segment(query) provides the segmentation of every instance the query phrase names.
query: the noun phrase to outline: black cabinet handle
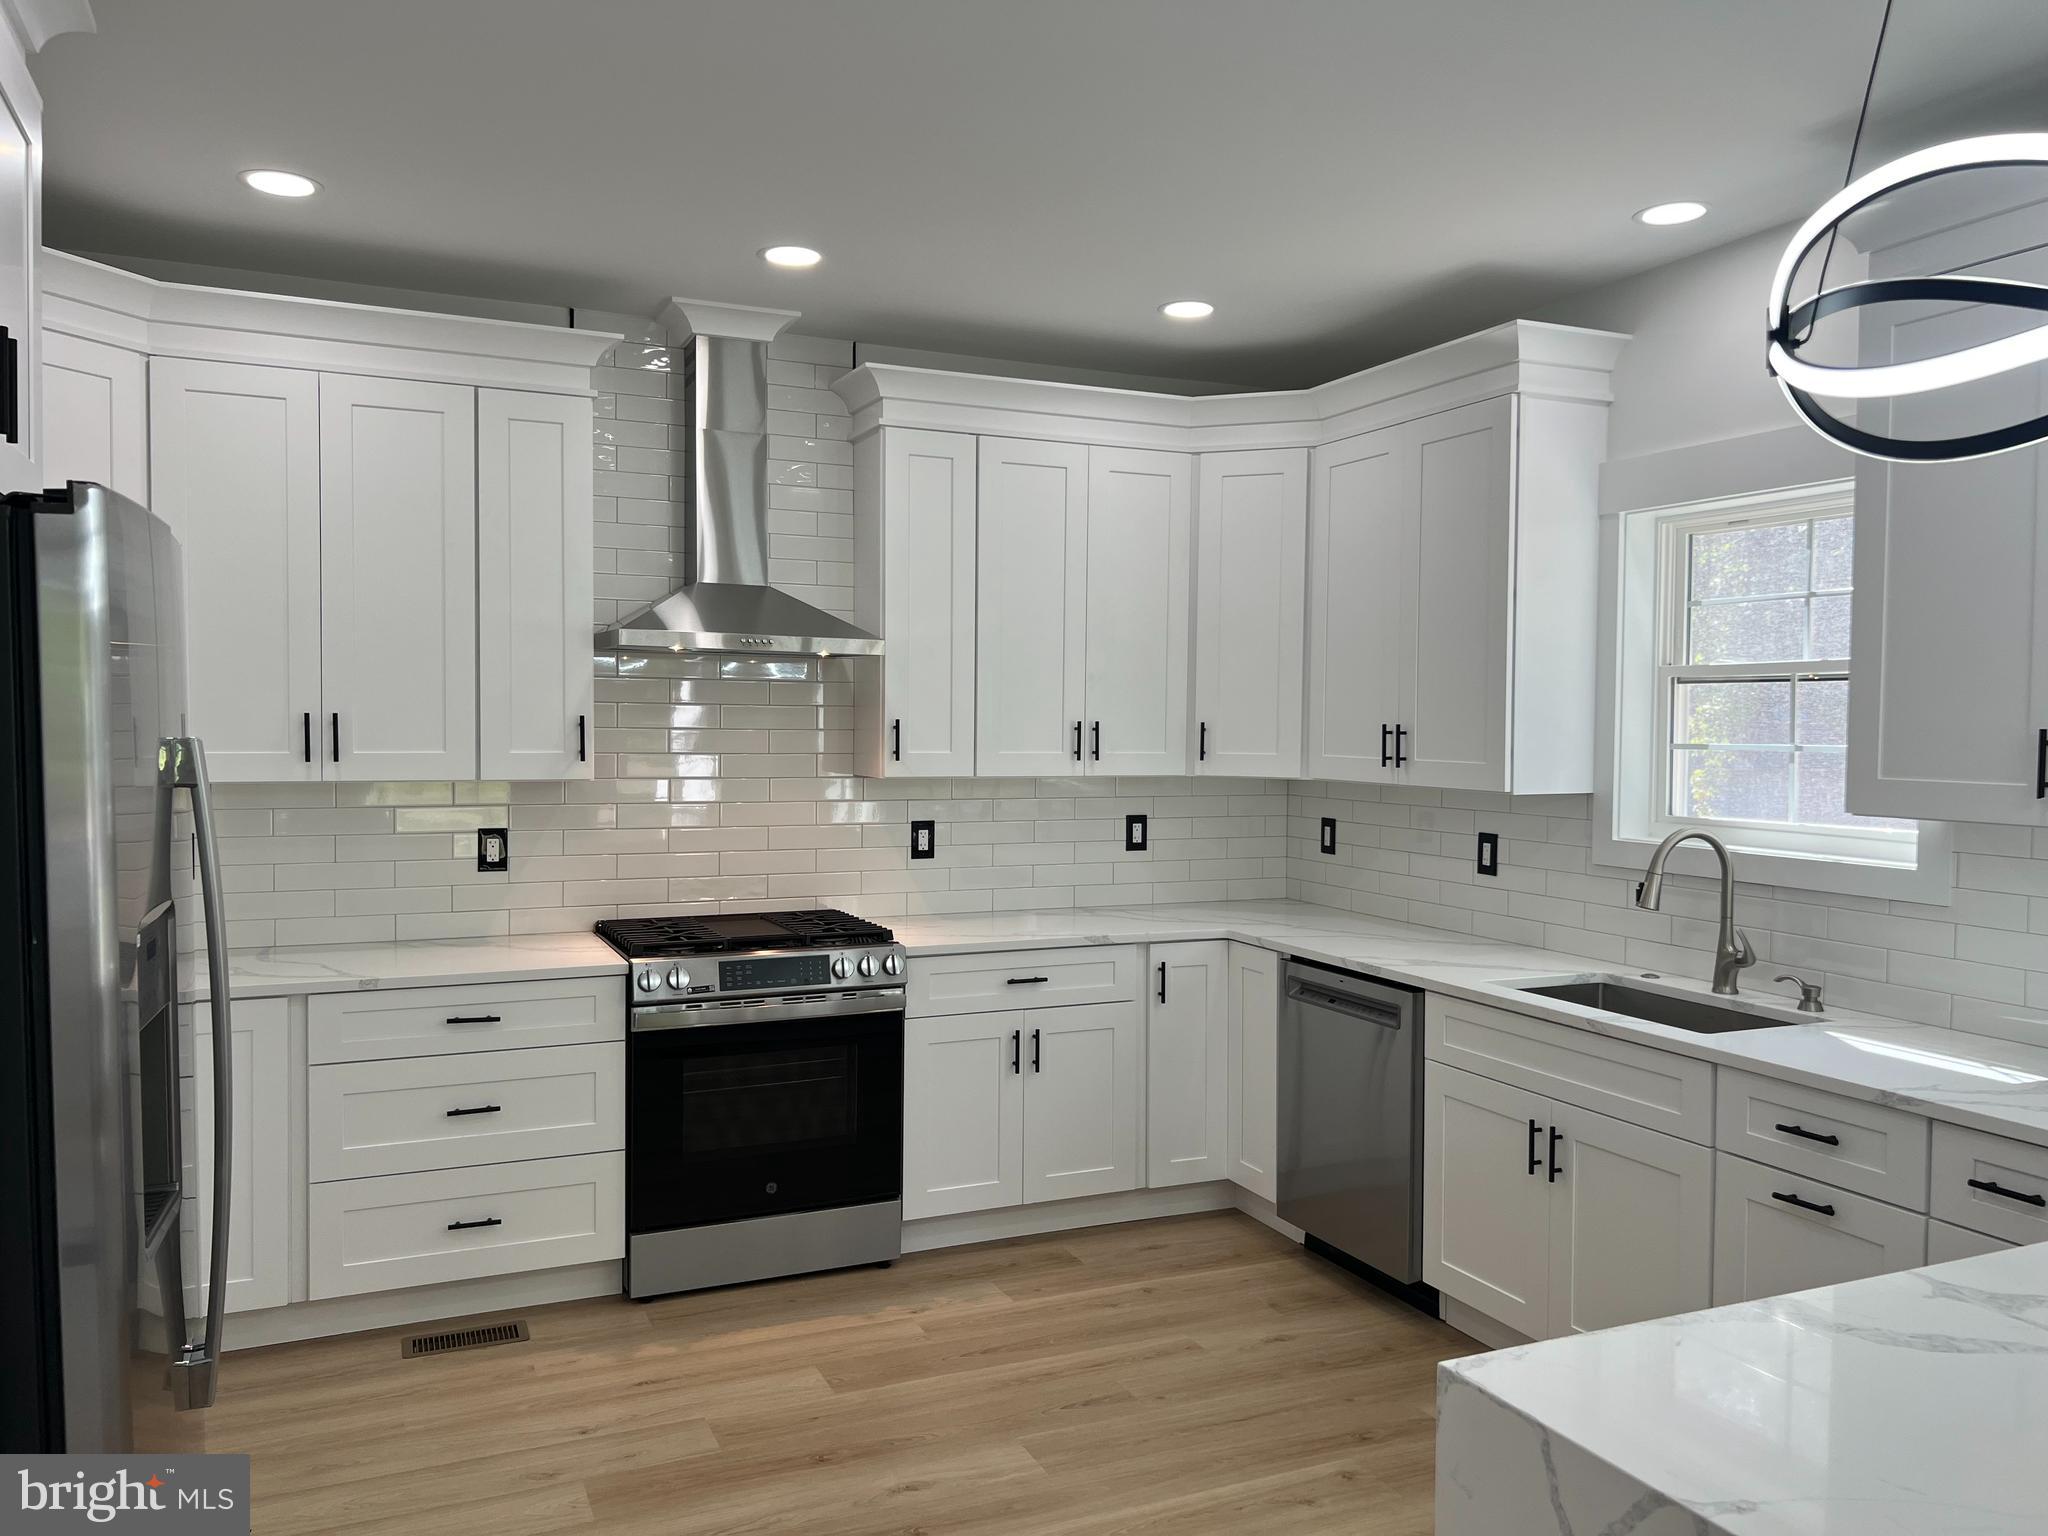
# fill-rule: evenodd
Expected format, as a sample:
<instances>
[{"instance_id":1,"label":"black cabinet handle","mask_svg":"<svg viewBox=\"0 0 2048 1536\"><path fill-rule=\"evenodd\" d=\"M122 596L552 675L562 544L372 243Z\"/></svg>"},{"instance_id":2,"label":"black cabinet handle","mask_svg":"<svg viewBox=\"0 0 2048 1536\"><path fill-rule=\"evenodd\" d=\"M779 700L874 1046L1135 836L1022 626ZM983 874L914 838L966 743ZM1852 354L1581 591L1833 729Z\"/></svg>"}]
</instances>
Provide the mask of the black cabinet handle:
<instances>
[{"instance_id":1,"label":"black cabinet handle","mask_svg":"<svg viewBox=\"0 0 2048 1536\"><path fill-rule=\"evenodd\" d=\"M1013 1074L1021 1074L1021 1030L1012 1030L1012 1068Z\"/></svg>"},{"instance_id":2,"label":"black cabinet handle","mask_svg":"<svg viewBox=\"0 0 2048 1536\"><path fill-rule=\"evenodd\" d=\"M901 722L900 718L892 719L892 746L891 755L893 760L901 761Z\"/></svg>"},{"instance_id":3,"label":"black cabinet handle","mask_svg":"<svg viewBox=\"0 0 2048 1536\"><path fill-rule=\"evenodd\" d=\"M1839 1136L1833 1134L1813 1132L1795 1124L1777 1123L1774 1128L1780 1132L1830 1146L1837 1146L1841 1145Z\"/></svg>"},{"instance_id":4,"label":"black cabinet handle","mask_svg":"<svg viewBox=\"0 0 2048 1536\"><path fill-rule=\"evenodd\" d=\"M588 761L588 745L587 716L579 714L577 721L579 747L578 752L578 761Z\"/></svg>"},{"instance_id":5,"label":"black cabinet handle","mask_svg":"<svg viewBox=\"0 0 2048 1536\"><path fill-rule=\"evenodd\" d=\"M1976 1179L1972 1178L1966 1181L1970 1187L2037 1207L2048 1206L2048 1197L2039 1194L2022 1192L2005 1188L1994 1181Z\"/></svg>"},{"instance_id":6,"label":"black cabinet handle","mask_svg":"<svg viewBox=\"0 0 2048 1536\"><path fill-rule=\"evenodd\" d=\"M451 1109L445 1112L446 1117L452 1118L496 1113L501 1112L501 1106L496 1104L488 1104L482 1106Z\"/></svg>"},{"instance_id":7,"label":"black cabinet handle","mask_svg":"<svg viewBox=\"0 0 2048 1536\"><path fill-rule=\"evenodd\" d=\"M1538 1122L1532 1119L1528 1123L1529 1138L1528 1167L1527 1172L1533 1176L1542 1166L1537 1144L1541 1129Z\"/></svg>"},{"instance_id":8,"label":"black cabinet handle","mask_svg":"<svg viewBox=\"0 0 2048 1536\"><path fill-rule=\"evenodd\" d=\"M1091 729L1091 759L1099 761L1101 756L1100 747L1100 720L1093 722Z\"/></svg>"},{"instance_id":9,"label":"black cabinet handle","mask_svg":"<svg viewBox=\"0 0 2048 1536\"><path fill-rule=\"evenodd\" d=\"M1837 1213L1834 1205L1811 1202L1791 1193L1772 1192L1771 1199L1812 1212L1832 1217Z\"/></svg>"},{"instance_id":10,"label":"black cabinet handle","mask_svg":"<svg viewBox=\"0 0 2048 1536\"><path fill-rule=\"evenodd\" d=\"M1077 763L1083 759L1082 740L1083 722L1077 720L1074 724L1074 737L1072 753L1074 759Z\"/></svg>"},{"instance_id":11,"label":"black cabinet handle","mask_svg":"<svg viewBox=\"0 0 2048 1536\"><path fill-rule=\"evenodd\" d=\"M1007 985L1037 984L1046 982L1049 978L1042 975L1037 976L1011 977L1006 980Z\"/></svg>"},{"instance_id":12,"label":"black cabinet handle","mask_svg":"<svg viewBox=\"0 0 2048 1536\"><path fill-rule=\"evenodd\" d=\"M19 342L6 327L0 327L0 424L8 443L20 442L20 414L21 382L18 374L19 358Z\"/></svg>"},{"instance_id":13,"label":"black cabinet handle","mask_svg":"<svg viewBox=\"0 0 2048 1536\"><path fill-rule=\"evenodd\" d=\"M1167 971L1166 962L1160 962L1158 966L1158 990L1157 997L1159 1002L1163 1004L1167 1001L1167 982L1166 977Z\"/></svg>"},{"instance_id":14,"label":"black cabinet handle","mask_svg":"<svg viewBox=\"0 0 2048 1536\"><path fill-rule=\"evenodd\" d=\"M1404 766L1408 759L1403 744L1406 734L1405 727L1397 724L1394 729L1394 767Z\"/></svg>"},{"instance_id":15,"label":"black cabinet handle","mask_svg":"<svg viewBox=\"0 0 2048 1536\"><path fill-rule=\"evenodd\" d=\"M448 1224L446 1229L451 1232L455 1231L502 1226L502 1220L498 1218L486 1218L481 1220L469 1221L459 1221Z\"/></svg>"},{"instance_id":16,"label":"black cabinet handle","mask_svg":"<svg viewBox=\"0 0 2048 1536\"><path fill-rule=\"evenodd\" d=\"M2037 735L2036 798L2048 798L2048 727L2043 727Z\"/></svg>"},{"instance_id":17,"label":"black cabinet handle","mask_svg":"<svg viewBox=\"0 0 2048 1536\"><path fill-rule=\"evenodd\" d=\"M1393 728L1388 724L1382 723L1382 741L1381 764L1383 768L1391 766L1390 740Z\"/></svg>"},{"instance_id":18,"label":"black cabinet handle","mask_svg":"<svg viewBox=\"0 0 2048 1536\"><path fill-rule=\"evenodd\" d=\"M447 1016L443 1022L450 1024L478 1024L489 1023L494 1024L502 1021L500 1016L487 1014L468 1016Z\"/></svg>"},{"instance_id":19,"label":"black cabinet handle","mask_svg":"<svg viewBox=\"0 0 2048 1536\"><path fill-rule=\"evenodd\" d=\"M1206 744L1207 736L1207 724L1204 720L1199 725L1198 761L1205 761L1207 754Z\"/></svg>"},{"instance_id":20,"label":"black cabinet handle","mask_svg":"<svg viewBox=\"0 0 2048 1536\"><path fill-rule=\"evenodd\" d=\"M339 713L334 711L331 715L331 742L332 760L338 764L341 759L341 750L339 736Z\"/></svg>"},{"instance_id":21,"label":"black cabinet handle","mask_svg":"<svg viewBox=\"0 0 2048 1536\"><path fill-rule=\"evenodd\" d=\"M1035 1074L1041 1071L1041 1030L1035 1028L1032 1032L1033 1045L1032 1058L1032 1067Z\"/></svg>"},{"instance_id":22,"label":"black cabinet handle","mask_svg":"<svg viewBox=\"0 0 2048 1536\"><path fill-rule=\"evenodd\" d=\"M302 749L304 761L309 765L314 761L311 715L309 710L302 715Z\"/></svg>"},{"instance_id":23,"label":"black cabinet handle","mask_svg":"<svg viewBox=\"0 0 2048 1536\"><path fill-rule=\"evenodd\" d=\"M1549 1132L1548 1167L1548 1182L1555 1183L1561 1171L1557 1157L1557 1152L1562 1133L1553 1126Z\"/></svg>"}]
</instances>

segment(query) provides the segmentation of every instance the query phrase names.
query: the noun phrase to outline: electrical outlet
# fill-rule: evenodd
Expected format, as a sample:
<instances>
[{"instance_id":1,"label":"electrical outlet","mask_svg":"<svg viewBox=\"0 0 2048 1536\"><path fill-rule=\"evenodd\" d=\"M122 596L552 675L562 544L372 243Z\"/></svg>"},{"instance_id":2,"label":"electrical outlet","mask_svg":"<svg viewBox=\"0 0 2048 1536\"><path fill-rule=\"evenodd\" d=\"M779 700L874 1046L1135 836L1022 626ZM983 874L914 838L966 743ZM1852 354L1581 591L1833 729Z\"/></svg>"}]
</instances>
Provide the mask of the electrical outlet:
<instances>
[{"instance_id":1,"label":"electrical outlet","mask_svg":"<svg viewBox=\"0 0 2048 1536\"><path fill-rule=\"evenodd\" d=\"M1478 836L1476 870L1479 875L1497 877L1499 868L1499 834L1492 832L1480 832Z\"/></svg>"},{"instance_id":2,"label":"electrical outlet","mask_svg":"<svg viewBox=\"0 0 2048 1536\"><path fill-rule=\"evenodd\" d=\"M1143 814L1127 814L1125 818L1125 839L1124 846L1126 851L1145 851L1148 847L1148 816Z\"/></svg>"},{"instance_id":3,"label":"electrical outlet","mask_svg":"<svg viewBox=\"0 0 2048 1536\"><path fill-rule=\"evenodd\" d=\"M936 824L934 820L916 820L911 822L910 858L914 860L925 860L934 858L936 853Z\"/></svg>"},{"instance_id":4,"label":"electrical outlet","mask_svg":"<svg viewBox=\"0 0 2048 1536\"><path fill-rule=\"evenodd\" d=\"M481 872L503 872L509 869L509 834L507 828L479 828L477 834L477 869Z\"/></svg>"},{"instance_id":5,"label":"electrical outlet","mask_svg":"<svg viewBox=\"0 0 2048 1536\"><path fill-rule=\"evenodd\" d=\"M1335 855L1337 851L1337 830L1335 817L1322 817L1320 824L1320 832L1319 851L1325 855Z\"/></svg>"}]
</instances>

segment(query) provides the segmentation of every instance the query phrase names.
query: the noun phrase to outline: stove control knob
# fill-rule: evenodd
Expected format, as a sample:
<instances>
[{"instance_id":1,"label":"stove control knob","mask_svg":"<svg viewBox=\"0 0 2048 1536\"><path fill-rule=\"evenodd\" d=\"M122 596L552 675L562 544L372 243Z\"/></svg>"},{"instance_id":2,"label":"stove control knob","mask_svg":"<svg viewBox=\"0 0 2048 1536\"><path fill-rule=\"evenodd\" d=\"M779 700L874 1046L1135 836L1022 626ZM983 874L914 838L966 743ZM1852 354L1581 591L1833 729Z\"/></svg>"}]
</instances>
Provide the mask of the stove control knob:
<instances>
[{"instance_id":1,"label":"stove control knob","mask_svg":"<svg viewBox=\"0 0 2048 1536\"><path fill-rule=\"evenodd\" d=\"M882 961L882 969L887 975L894 976L900 975L904 968L902 956L895 952L889 952Z\"/></svg>"},{"instance_id":2,"label":"stove control knob","mask_svg":"<svg viewBox=\"0 0 2048 1536\"><path fill-rule=\"evenodd\" d=\"M687 985L689 978L687 971L678 965L667 972L666 982L670 989L680 991Z\"/></svg>"},{"instance_id":3,"label":"stove control knob","mask_svg":"<svg viewBox=\"0 0 2048 1536\"><path fill-rule=\"evenodd\" d=\"M845 979L850 975L852 967L847 957L843 954L834 957L831 963L831 971L834 978Z\"/></svg>"},{"instance_id":4,"label":"stove control knob","mask_svg":"<svg viewBox=\"0 0 2048 1536\"><path fill-rule=\"evenodd\" d=\"M873 954L863 954L858 963L858 969L861 976L865 978L871 978L877 974L877 962Z\"/></svg>"},{"instance_id":5,"label":"stove control knob","mask_svg":"<svg viewBox=\"0 0 2048 1536\"><path fill-rule=\"evenodd\" d=\"M661 978L656 971L649 969L640 971L637 977L637 985L642 992L653 992L660 984Z\"/></svg>"}]
</instances>

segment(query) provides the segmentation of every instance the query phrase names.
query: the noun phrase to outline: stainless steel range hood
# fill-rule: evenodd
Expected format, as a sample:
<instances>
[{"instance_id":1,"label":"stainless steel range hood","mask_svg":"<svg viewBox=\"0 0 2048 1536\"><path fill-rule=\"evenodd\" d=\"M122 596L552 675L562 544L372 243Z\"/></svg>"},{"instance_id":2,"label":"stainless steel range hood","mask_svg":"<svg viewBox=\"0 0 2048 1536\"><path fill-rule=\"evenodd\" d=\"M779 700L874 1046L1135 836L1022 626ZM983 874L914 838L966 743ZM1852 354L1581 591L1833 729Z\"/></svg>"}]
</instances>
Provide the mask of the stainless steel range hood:
<instances>
[{"instance_id":1,"label":"stainless steel range hood","mask_svg":"<svg viewBox=\"0 0 2048 1536\"><path fill-rule=\"evenodd\" d=\"M766 344L795 317L795 313L677 298L662 316L682 343L683 393L688 403L692 477L691 534L685 554L683 587L595 636L598 649L821 657L880 654L884 642L848 621L771 587L768 581Z\"/></svg>"}]
</instances>

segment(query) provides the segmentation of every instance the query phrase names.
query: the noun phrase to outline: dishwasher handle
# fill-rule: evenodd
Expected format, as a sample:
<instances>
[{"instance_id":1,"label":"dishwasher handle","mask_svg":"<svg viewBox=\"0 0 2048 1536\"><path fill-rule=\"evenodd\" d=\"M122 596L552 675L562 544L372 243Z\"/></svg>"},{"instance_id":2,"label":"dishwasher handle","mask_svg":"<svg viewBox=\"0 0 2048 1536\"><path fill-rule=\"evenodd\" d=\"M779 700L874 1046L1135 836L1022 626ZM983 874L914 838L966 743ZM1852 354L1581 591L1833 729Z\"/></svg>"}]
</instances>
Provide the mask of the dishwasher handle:
<instances>
[{"instance_id":1,"label":"dishwasher handle","mask_svg":"<svg viewBox=\"0 0 2048 1536\"><path fill-rule=\"evenodd\" d=\"M1302 980L1290 978L1287 988L1287 998L1397 1031L1403 1026L1403 1010L1396 1006L1369 1001L1315 986Z\"/></svg>"}]
</instances>

